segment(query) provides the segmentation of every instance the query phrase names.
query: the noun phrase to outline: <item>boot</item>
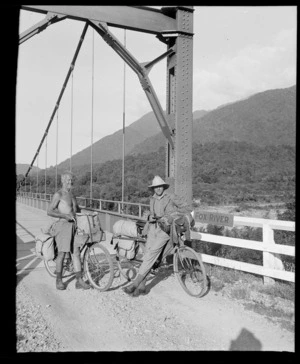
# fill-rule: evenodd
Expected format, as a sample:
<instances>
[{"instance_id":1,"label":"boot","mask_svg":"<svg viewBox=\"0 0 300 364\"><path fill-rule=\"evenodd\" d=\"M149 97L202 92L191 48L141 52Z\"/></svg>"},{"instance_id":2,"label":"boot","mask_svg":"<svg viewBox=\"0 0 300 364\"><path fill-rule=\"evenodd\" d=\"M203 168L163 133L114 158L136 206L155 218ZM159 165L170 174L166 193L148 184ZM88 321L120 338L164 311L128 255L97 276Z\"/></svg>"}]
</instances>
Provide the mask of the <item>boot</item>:
<instances>
[{"instance_id":1,"label":"boot","mask_svg":"<svg viewBox=\"0 0 300 364\"><path fill-rule=\"evenodd\" d=\"M124 292L128 294L133 294L136 289L137 289L140 284L144 279L144 277L143 276L138 274L136 278L132 283L132 284L124 288L123 289Z\"/></svg>"},{"instance_id":2,"label":"boot","mask_svg":"<svg viewBox=\"0 0 300 364\"><path fill-rule=\"evenodd\" d=\"M57 272L56 275L56 288L59 290L64 290L66 289L66 285L63 283L62 278L62 274L61 272Z\"/></svg>"},{"instance_id":3,"label":"boot","mask_svg":"<svg viewBox=\"0 0 300 364\"><path fill-rule=\"evenodd\" d=\"M143 281L140 284L134 291L132 295L134 297L138 297L140 295L146 295L146 276Z\"/></svg>"},{"instance_id":4,"label":"boot","mask_svg":"<svg viewBox=\"0 0 300 364\"><path fill-rule=\"evenodd\" d=\"M75 288L78 289L83 289L85 290L90 288L90 285L84 282L84 281L81 276L81 271L75 273L77 281L76 280Z\"/></svg>"}]
</instances>

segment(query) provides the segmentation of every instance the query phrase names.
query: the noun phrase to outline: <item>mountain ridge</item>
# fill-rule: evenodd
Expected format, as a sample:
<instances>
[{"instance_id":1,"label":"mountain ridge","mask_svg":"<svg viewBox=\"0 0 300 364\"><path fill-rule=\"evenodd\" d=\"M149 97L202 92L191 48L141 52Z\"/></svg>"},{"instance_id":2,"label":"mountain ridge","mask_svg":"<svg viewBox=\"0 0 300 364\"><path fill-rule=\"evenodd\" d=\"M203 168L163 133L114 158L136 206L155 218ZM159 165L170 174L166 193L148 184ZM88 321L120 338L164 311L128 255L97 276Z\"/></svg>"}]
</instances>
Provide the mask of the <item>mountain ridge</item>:
<instances>
[{"instance_id":1,"label":"mountain ridge","mask_svg":"<svg viewBox=\"0 0 300 364\"><path fill-rule=\"evenodd\" d=\"M285 89L277 89L261 92L253 95L245 99L219 107L209 112L197 119L193 120L193 142L202 143L228 141L237 141L250 142L256 145L262 146L273 145L288 145L295 146L296 110L296 85ZM143 154L156 151L166 143L163 134L160 132L155 135L151 136L142 143L135 146L129 154L134 155Z\"/></svg>"},{"instance_id":2,"label":"mountain ridge","mask_svg":"<svg viewBox=\"0 0 300 364\"><path fill-rule=\"evenodd\" d=\"M199 110L193 111L193 142L202 143L226 141L235 141L250 142L259 146L270 145L288 145L295 146L296 112L296 85L286 88L263 91L235 102L222 105L211 111ZM150 111L125 128L125 155L132 155L145 154L157 151L160 147L165 146L165 139L153 112ZM121 129L93 143L93 164L101 164L111 160L122 159L123 130ZM72 168L90 164L90 146L72 155ZM57 165L59 170L69 169L69 158ZM50 166L49 170L55 168Z\"/></svg>"}]
</instances>

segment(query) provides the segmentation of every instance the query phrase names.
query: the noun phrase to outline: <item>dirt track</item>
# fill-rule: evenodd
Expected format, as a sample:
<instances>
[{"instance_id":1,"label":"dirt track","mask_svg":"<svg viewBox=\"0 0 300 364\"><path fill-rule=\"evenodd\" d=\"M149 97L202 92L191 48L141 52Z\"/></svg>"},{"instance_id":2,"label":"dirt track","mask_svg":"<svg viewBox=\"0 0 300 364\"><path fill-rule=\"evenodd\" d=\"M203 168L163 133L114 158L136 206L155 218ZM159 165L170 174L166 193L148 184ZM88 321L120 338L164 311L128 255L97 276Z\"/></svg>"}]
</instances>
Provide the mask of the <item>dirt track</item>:
<instances>
[{"instance_id":1,"label":"dirt track","mask_svg":"<svg viewBox=\"0 0 300 364\"><path fill-rule=\"evenodd\" d=\"M53 348L36 350L63 351L132 351L147 350L151 351L164 350L235 350L294 351L294 334L271 322L263 316L244 309L242 305L223 296L219 293L211 291L204 297L199 299L188 296L179 285L170 268L161 269L160 273L147 284L150 290L147 295L135 298L126 295L120 288L125 284L124 279L116 278L111 289L103 293L93 289L86 291L76 290L74 279L69 281L66 292L55 290L55 281L47 273L40 261L35 261L25 269L25 260L18 276L18 290L17 306L22 304L22 297L31 303L38 312L37 317L42 317L48 328L50 338L59 344ZM22 240L22 230L18 229L18 246L24 257L31 254L33 243ZM41 211L29 210L35 214L34 219L41 215ZM25 221L19 213L19 221L24 228Z\"/></svg>"}]
</instances>

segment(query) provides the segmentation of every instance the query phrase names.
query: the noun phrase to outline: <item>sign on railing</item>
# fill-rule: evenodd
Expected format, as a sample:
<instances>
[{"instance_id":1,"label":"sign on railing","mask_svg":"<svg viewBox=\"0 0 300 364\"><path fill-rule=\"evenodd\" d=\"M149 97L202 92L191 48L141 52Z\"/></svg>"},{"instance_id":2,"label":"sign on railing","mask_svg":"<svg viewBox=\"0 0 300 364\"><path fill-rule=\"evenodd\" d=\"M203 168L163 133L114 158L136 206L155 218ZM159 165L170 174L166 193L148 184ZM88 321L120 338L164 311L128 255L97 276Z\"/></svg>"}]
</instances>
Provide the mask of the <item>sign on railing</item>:
<instances>
[{"instance_id":1,"label":"sign on railing","mask_svg":"<svg viewBox=\"0 0 300 364\"><path fill-rule=\"evenodd\" d=\"M234 215L230 214L219 213L206 211L196 211L195 214L195 221L197 222L215 225L220 225L224 226L233 227L234 221Z\"/></svg>"}]
</instances>

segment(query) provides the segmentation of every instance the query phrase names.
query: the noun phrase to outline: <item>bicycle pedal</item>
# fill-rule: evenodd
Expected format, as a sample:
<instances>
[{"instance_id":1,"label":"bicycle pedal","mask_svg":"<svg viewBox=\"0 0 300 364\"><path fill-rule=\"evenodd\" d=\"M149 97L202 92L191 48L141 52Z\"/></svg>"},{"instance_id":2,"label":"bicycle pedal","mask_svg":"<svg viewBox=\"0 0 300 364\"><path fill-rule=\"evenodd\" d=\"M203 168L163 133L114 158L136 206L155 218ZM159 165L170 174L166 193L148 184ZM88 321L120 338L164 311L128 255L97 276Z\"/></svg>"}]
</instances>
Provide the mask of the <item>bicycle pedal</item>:
<instances>
[{"instance_id":1,"label":"bicycle pedal","mask_svg":"<svg viewBox=\"0 0 300 364\"><path fill-rule=\"evenodd\" d=\"M152 269L149 274L155 276L158 272L160 270L156 269Z\"/></svg>"}]
</instances>

